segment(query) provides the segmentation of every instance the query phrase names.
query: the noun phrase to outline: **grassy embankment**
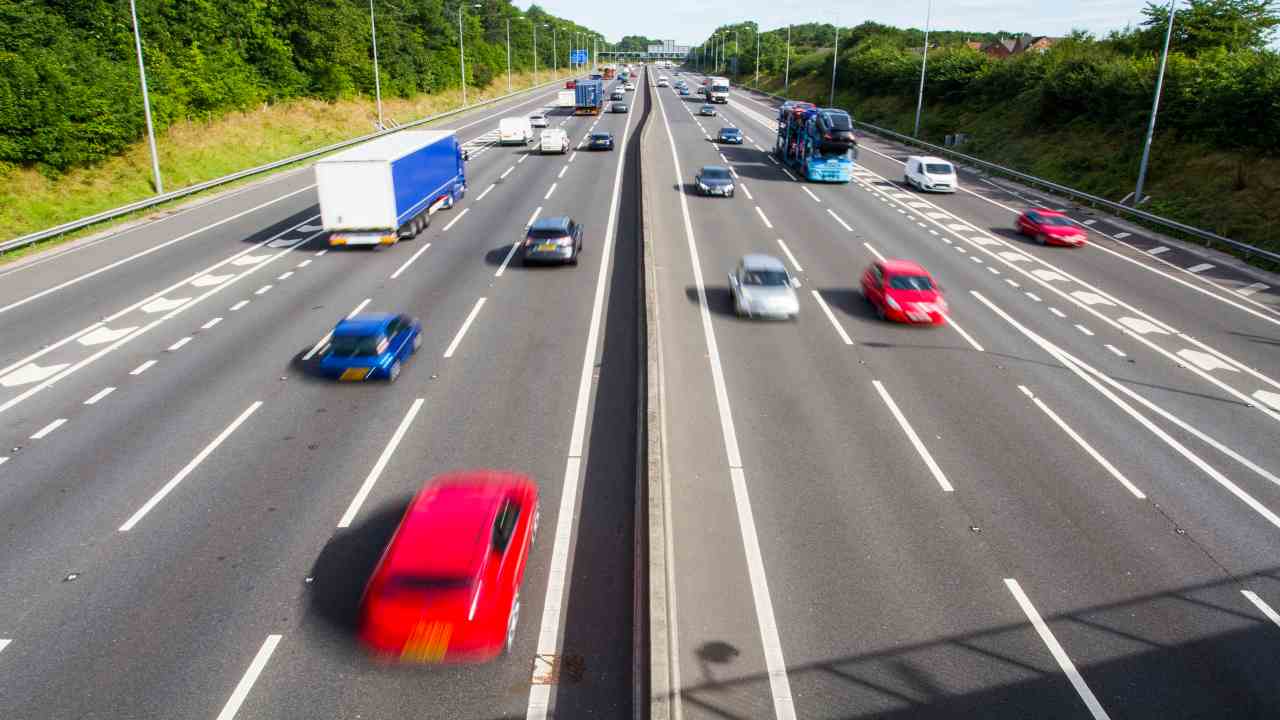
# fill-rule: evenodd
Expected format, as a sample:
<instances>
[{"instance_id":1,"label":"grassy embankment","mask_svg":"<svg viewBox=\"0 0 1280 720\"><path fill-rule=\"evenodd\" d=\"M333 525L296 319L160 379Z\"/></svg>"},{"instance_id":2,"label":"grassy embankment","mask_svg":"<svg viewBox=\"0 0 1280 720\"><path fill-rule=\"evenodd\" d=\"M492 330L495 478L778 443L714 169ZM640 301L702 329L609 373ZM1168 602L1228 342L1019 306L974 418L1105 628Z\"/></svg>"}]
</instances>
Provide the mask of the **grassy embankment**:
<instances>
[{"instance_id":1,"label":"grassy embankment","mask_svg":"<svg viewBox=\"0 0 1280 720\"><path fill-rule=\"evenodd\" d=\"M173 125L156 137L165 189L176 189L374 131L377 114L373 98L363 97L333 102L305 99L265 106L249 112L234 112L206 122L187 122ZM0 241L135 201L153 194L149 151L144 139L121 155L93 167L78 168L63 174L45 174L36 169L0 166ZM408 99L383 97L384 118L402 123L461 106L461 91L457 89ZM468 89L469 103L506 94L507 84L505 74L485 88ZM1 264L78 236L73 233L0 255ZM512 88L524 88L533 85L532 73L513 75ZM136 218L158 212L160 208L137 212ZM539 80L550 81L550 72L539 72ZM99 225L78 234L98 232L105 226Z\"/></svg>"},{"instance_id":2,"label":"grassy embankment","mask_svg":"<svg viewBox=\"0 0 1280 720\"><path fill-rule=\"evenodd\" d=\"M1134 190L1145 125L1120 133L1082 123L1069 124L1065 129L1045 132L1027 112L1012 106L973 107L927 103L922 116L921 139L941 145L946 133L967 132L970 140L958 149L964 153L1116 201ZM1266 249L1280 253L1280 203L1276 199L1280 186L1280 158L1217 149L1157 132L1144 193L1152 197L1142 209ZM837 92L836 105L850 110L856 119L909 135L914 121L915 98L890 96L858 97ZM809 76L791 82L790 96L826 104L829 99L829 79ZM761 78L765 90L780 94L783 86L781 78Z\"/></svg>"}]
</instances>

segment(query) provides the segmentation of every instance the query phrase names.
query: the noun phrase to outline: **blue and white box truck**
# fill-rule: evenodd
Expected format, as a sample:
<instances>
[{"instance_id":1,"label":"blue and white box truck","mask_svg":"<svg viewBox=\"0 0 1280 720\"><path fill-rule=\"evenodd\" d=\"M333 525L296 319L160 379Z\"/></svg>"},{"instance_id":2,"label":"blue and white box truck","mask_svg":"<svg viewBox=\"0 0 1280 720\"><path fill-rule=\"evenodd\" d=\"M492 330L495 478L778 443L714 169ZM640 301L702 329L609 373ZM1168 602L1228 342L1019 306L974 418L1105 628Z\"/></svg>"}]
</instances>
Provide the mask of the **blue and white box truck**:
<instances>
[{"instance_id":1,"label":"blue and white box truck","mask_svg":"<svg viewBox=\"0 0 1280 720\"><path fill-rule=\"evenodd\" d=\"M466 192L466 180L463 150L452 131L402 131L361 144L318 161L315 170L323 229L329 233L329 246L363 245L393 245L399 240L413 238L430 224L430 215L438 209L451 208Z\"/></svg>"}]
</instances>

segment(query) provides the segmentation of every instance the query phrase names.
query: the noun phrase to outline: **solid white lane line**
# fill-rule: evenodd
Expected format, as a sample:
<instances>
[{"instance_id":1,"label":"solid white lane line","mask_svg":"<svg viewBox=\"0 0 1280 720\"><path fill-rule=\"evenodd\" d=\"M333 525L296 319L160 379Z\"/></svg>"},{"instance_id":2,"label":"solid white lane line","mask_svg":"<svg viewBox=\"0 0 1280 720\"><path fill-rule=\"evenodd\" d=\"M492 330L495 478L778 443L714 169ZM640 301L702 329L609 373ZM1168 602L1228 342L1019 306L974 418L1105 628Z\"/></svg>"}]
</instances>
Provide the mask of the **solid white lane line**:
<instances>
[{"instance_id":1,"label":"solid white lane line","mask_svg":"<svg viewBox=\"0 0 1280 720\"><path fill-rule=\"evenodd\" d=\"M1092 336L1095 334L1086 327L1081 324L1075 324L1076 329L1087 336Z\"/></svg>"},{"instance_id":2,"label":"solid white lane line","mask_svg":"<svg viewBox=\"0 0 1280 720\"><path fill-rule=\"evenodd\" d=\"M457 347L460 343L469 328L486 302L486 298L481 297L477 302L452 341L446 350L443 357L447 359L452 357Z\"/></svg>"},{"instance_id":3,"label":"solid white lane line","mask_svg":"<svg viewBox=\"0 0 1280 720\"><path fill-rule=\"evenodd\" d=\"M270 634L266 639L219 714L215 720L233 720L274 651L283 636L276 634Z\"/></svg>"},{"instance_id":4,"label":"solid white lane line","mask_svg":"<svg viewBox=\"0 0 1280 720\"><path fill-rule=\"evenodd\" d=\"M135 376L143 373L156 364L156 360L147 360L128 373Z\"/></svg>"},{"instance_id":5,"label":"solid white lane line","mask_svg":"<svg viewBox=\"0 0 1280 720\"><path fill-rule=\"evenodd\" d=\"M1254 592L1249 590L1241 590L1242 594L1265 616L1280 628L1280 613L1273 609ZM4 646L0 643L0 650Z\"/></svg>"},{"instance_id":6,"label":"solid white lane line","mask_svg":"<svg viewBox=\"0 0 1280 720\"><path fill-rule=\"evenodd\" d=\"M454 217L445 226L442 230L442 232L447 232L470 211L470 207L464 208Z\"/></svg>"},{"instance_id":7,"label":"solid white lane line","mask_svg":"<svg viewBox=\"0 0 1280 720\"><path fill-rule=\"evenodd\" d=\"M794 268L796 272L805 272L784 241L780 237L776 240Z\"/></svg>"},{"instance_id":8,"label":"solid white lane line","mask_svg":"<svg viewBox=\"0 0 1280 720\"><path fill-rule=\"evenodd\" d=\"M33 440L39 440L44 438L56 430L68 421L66 418L60 418L51 422L29 437Z\"/></svg>"},{"instance_id":9,"label":"solid white lane line","mask_svg":"<svg viewBox=\"0 0 1280 720\"><path fill-rule=\"evenodd\" d=\"M1192 273L1199 273L1215 267L1213 264L1205 263L1201 263L1185 269L1186 271Z\"/></svg>"},{"instance_id":10,"label":"solid white lane line","mask_svg":"<svg viewBox=\"0 0 1280 720\"><path fill-rule=\"evenodd\" d=\"M811 290L812 294L844 343L847 345L852 345L853 341L840 324L830 309L825 301L817 290Z\"/></svg>"},{"instance_id":11,"label":"solid white lane line","mask_svg":"<svg viewBox=\"0 0 1280 720\"><path fill-rule=\"evenodd\" d=\"M841 225L846 231L853 232L853 228L850 226L832 210L829 207L826 212Z\"/></svg>"},{"instance_id":12,"label":"solid white lane line","mask_svg":"<svg viewBox=\"0 0 1280 720\"><path fill-rule=\"evenodd\" d=\"M219 316L211 319L201 326L201 329L206 330L213 328L221 322L223 318Z\"/></svg>"},{"instance_id":13,"label":"solid white lane line","mask_svg":"<svg viewBox=\"0 0 1280 720\"><path fill-rule=\"evenodd\" d=\"M770 230L773 226L761 209L758 205L754 206L755 210L763 222Z\"/></svg>"},{"instance_id":14,"label":"solid white lane line","mask_svg":"<svg viewBox=\"0 0 1280 720\"><path fill-rule=\"evenodd\" d=\"M272 289L273 285L269 284L261 287L255 291L255 295L261 295L267 292Z\"/></svg>"},{"instance_id":15,"label":"solid white lane line","mask_svg":"<svg viewBox=\"0 0 1280 720\"><path fill-rule=\"evenodd\" d=\"M1137 499L1145 499L1146 495L1130 481L1110 462L1097 451L1059 416L1038 398L1033 395L1029 389L1022 385L1018 387L1052 420L1070 437L1074 440L1114 478L1119 482Z\"/></svg>"},{"instance_id":16,"label":"solid white lane line","mask_svg":"<svg viewBox=\"0 0 1280 720\"><path fill-rule=\"evenodd\" d=\"M922 458L933 476L944 492L953 492L954 489L943 472L927 449L895 402L881 383L877 380L873 380L873 384L879 394L918 453Z\"/></svg>"},{"instance_id":17,"label":"solid white lane line","mask_svg":"<svg viewBox=\"0 0 1280 720\"><path fill-rule=\"evenodd\" d=\"M350 526L377 481L406 433L409 427L425 402L424 398L416 398L394 433L373 467L363 482L338 523L337 528L346 528Z\"/></svg>"},{"instance_id":18,"label":"solid white lane line","mask_svg":"<svg viewBox=\"0 0 1280 720\"><path fill-rule=\"evenodd\" d=\"M985 352L984 347L975 340L956 322L953 317L948 316L946 322L950 326L960 334L965 341L975 350L979 352Z\"/></svg>"},{"instance_id":19,"label":"solid white lane line","mask_svg":"<svg viewBox=\"0 0 1280 720\"><path fill-rule=\"evenodd\" d=\"M496 182L487 187L476 199L477 202L484 199L484 197L496 187Z\"/></svg>"},{"instance_id":20,"label":"solid white lane line","mask_svg":"<svg viewBox=\"0 0 1280 720\"><path fill-rule=\"evenodd\" d=\"M1139 395L1115 380L1025 327L977 291L971 290L972 295L1005 321L1087 383L1189 462L1204 472L1274 526L1280 529L1280 517L1216 469L1108 389L1103 383L1156 413L1280 487L1280 478L1221 443Z\"/></svg>"},{"instance_id":21,"label":"solid white lane line","mask_svg":"<svg viewBox=\"0 0 1280 720\"><path fill-rule=\"evenodd\" d=\"M504 179L508 175L515 169L514 165L510 167L500 175L500 180Z\"/></svg>"},{"instance_id":22,"label":"solid white lane line","mask_svg":"<svg viewBox=\"0 0 1280 720\"><path fill-rule=\"evenodd\" d=\"M1121 350L1114 346L1110 344L1105 344L1104 347L1113 353L1120 357L1127 357L1127 355Z\"/></svg>"},{"instance_id":23,"label":"solid white lane line","mask_svg":"<svg viewBox=\"0 0 1280 720\"><path fill-rule=\"evenodd\" d=\"M816 202L821 202L819 198L811 191L807 187L801 186L801 189L807 194Z\"/></svg>"},{"instance_id":24,"label":"solid white lane line","mask_svg":"<svg viewBox=\"0 0 1280 720\"><path fill-rule=\"evenodd\" d=\"M244 411L208 445L201 451L138 510L119 528L119 532L127 532L137 525L139 521L157 505L192 472L262 405L262 401L255 401Z\"/></svg>"},{"instance_id":25,"label":"solid white lane line","mask_svg":"<svg viewBox=\"0 0 1280 720\"><path fill-rule=\"evenodd\" d=\"M549 189L544 197L544 201L549 199L554 192L558 184L553 182Z\"/></svg>"},{"instance_id":26,"label":"solid white lane line","mask_svg":"<svg viewBox=\"0 0 1280 720\"><path fill-rule=\"evenodd\" d=\"M229 308L231 312L237 311L245 306L249 304L250 300L241 300Z\"/></svg>"},{"instance_id":27,"label":"solid white lane line","mask_svg":"<svg viewBox=\"0 0 1280 720\"><path fill-rule=\"evenodd\" d=\"M883 262L886 258L878 251L868 242L864 242L863 245L879 260Z\"/></svg>"},{"instance_id":28,"label":"solid white lane line","mask_svg":"<svg viewBox=\"0 0 1280 720\"><path fill-rule=\"evenodd\" d=\"M117 388L109 386L100 391L83 402L84 405L94 405L114 391Z\"/></svg>"},{"instance_id":29,"label":"solid white lane line","mask_svg":"<svg viewBox=\"0 0 1280 720\"><path fill-rule=\"evenodd\" d=\"M418 250L395 271L391 275L389 279L393 280L398 278L414 261L431 247L431 243L426 243ZM461 214L451 221L450 226L454 222L461 218Z\"/></svg>"},{"instance_id":30,"label":"solid white lane line","mask_svg":"<svg viewBox=\"0 0 1280 720\"><path fill-rule=\"evenodd\" d=\"M1074 688L1095 720L1109 720L1109 716L1087 685L1077 669L1018 583L1016 579L1008 578L1004 579L1006 586Z\"/></svg>"},{"instance_id":31,"label":"solid white lane line","mask_svg":"<svg viewBox=\"0 0 1280 720\"><path fill-rule=\"evenodd\" d=\"M293 271L287 271L276 277L277 281L282 281L287 279L293 275Z\"/></svg>"},{"instance_id":32,"label":"solid white lane line","mask_svg":"<svg viewBox=\"0 0 1280 720\"><path fill-rule=\"evenodd\" d=\"M795 720L796 714L789 680L750 502L724 376L706 297L706 291L686 195L681 192L679 196L686 239L698 295L700 316L705 340L722 431L751 586L776 720ZM684 182L677 147L660 93L657 97L672 156L676 183Z\"/></svg>"},{"instance_id":33,"label":"solid white lane line","mask_svg":"<svg viewBox=\"0 0 1280 720\"><path fill-rule=\"evenodd\" d=\"M563 177L568 168L567 163L564 167L563 165L557 176L558 179L564 178Z\"/></svg>"}]
</instances>

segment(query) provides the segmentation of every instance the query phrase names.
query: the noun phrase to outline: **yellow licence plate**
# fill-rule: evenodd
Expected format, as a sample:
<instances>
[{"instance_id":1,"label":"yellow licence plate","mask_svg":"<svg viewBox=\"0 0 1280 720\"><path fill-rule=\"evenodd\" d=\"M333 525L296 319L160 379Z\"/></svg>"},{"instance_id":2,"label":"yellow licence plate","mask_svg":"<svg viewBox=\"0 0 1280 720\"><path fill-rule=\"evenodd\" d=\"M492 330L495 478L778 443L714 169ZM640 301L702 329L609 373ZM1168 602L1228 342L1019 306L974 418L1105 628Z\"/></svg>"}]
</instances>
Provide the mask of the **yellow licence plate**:
<instances>
[{"instance_id":1,"label":"yellow licence plate","mask_svg":"<svg viewBox=\"0 0 1280 720\"><path fill-rule=\"evenodd\" d=\"M543 243L537 246L537 251L542 252L553 252L557 250L558 246L556 243Z\"/></svg>"},{"instance_id":2,"label":"yellow licence plate","mask_svg":"<svg viewBox=\"0 0 1280 720\"><path fill-rule=\"evenodd\" d=\"M371 371L371 368L349 368L343 372L339 379L342 381L359 381L364 380Z\"/></svg>"},{"instance_id":3,"label":"yellow licence plate","mask_svg":"<svg viewBox=\"0 0 1280 720\"><path fill-rule=\"evenodd\" d=\"M423 622L416 626L406 641L401 653L402 660L414 662L436 663L442 661L447 651L452 630L452 625L448 623L432 622Z\"/></svg>"}]
</instances>

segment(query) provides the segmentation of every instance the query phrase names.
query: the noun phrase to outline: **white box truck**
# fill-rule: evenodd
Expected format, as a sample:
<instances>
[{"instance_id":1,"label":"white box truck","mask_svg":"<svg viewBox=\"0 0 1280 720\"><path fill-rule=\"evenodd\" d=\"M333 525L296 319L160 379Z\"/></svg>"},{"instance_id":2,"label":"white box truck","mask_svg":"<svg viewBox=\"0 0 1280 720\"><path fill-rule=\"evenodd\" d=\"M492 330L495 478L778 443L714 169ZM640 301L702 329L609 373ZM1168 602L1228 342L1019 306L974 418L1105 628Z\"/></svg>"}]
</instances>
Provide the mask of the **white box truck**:
<instances>
[{"instance_id":1,"label":"white box truck","mask_svg":"<svg viewBox=\"0 0 1280 720\"><path fill-rule=\"evenodd\" d=\"M565 108L574 108L576 104L576 95L574 90L562 90L557 95L556 107Z\"/></svg>"},{"instance_id":2,"label":"white box truck","mask_svg":"<svg viewBox=\"0 0 1280 720\"><path fill-rule=\"evenodd\" d=\"M329 245L392 245L402 238L411 238L429 225L431 213L437 209L451 207L465 195L466 181L462 149L453 131L403 131L375 139L318 161L314 167L323 229L329 233Z\"/></svg>"}]
</instances>

